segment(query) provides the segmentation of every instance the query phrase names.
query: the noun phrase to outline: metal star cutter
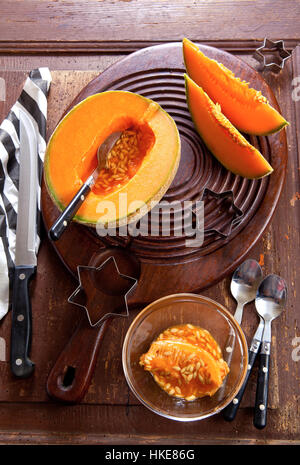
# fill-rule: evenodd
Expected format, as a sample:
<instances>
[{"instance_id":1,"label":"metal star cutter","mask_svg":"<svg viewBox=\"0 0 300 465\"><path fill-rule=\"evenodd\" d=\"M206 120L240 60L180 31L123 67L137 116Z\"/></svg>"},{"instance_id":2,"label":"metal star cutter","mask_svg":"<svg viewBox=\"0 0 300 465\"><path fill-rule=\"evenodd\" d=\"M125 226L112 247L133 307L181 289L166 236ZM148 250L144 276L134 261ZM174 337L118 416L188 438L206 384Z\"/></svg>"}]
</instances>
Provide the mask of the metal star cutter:
<instances>
[{"instance_id":1,"label":"metal star cutter","mask_svg":"<svg viewBox=\"0 0 300 465\"><path fill-rule=\"evenodd\" d=\"M232 229L242 221L244 213L235 203L233 190L217 192L205 187L200 200L204 202L205 220L206 225L204 228L204 234L217 234L222 238L227 238L231 233ZM197 211L193 209L193 213L197 215ZM216 210L218 214L216 216Z\"/></svg>"},{"instance_id":2,"label":"metal star cutter","mask_svg":"<svg viewBox=\"0 0 300 465\"><path fill-rule=\"evenodd\" d=\"M79 285L68 299L69 303L76 305L82 308L86 311L89 322L92 327L99 326L108 318L121 317L128 317L129 313L128 308L127 297L133 290L137 284L137 279L120 273L115 258L110 255L99 267L83 266L79 265L77 269Z\"/></svg>"},{"instance_id":3,"label":"metal star cutter","mask_svg":"<svg viewBox=\"0 0 300 465\"><path fill-rule=\"evenodd\" d=\"M262 65L263 69L269 70L276 73L280 72L284 67L286 60L292 56L285 48L283 40L281 40L274 42L272 40L265 38L263 43L260 47L255 50L254 56ZM270 54L272 58L270 59Z\"/></svg>"}]
</instances>

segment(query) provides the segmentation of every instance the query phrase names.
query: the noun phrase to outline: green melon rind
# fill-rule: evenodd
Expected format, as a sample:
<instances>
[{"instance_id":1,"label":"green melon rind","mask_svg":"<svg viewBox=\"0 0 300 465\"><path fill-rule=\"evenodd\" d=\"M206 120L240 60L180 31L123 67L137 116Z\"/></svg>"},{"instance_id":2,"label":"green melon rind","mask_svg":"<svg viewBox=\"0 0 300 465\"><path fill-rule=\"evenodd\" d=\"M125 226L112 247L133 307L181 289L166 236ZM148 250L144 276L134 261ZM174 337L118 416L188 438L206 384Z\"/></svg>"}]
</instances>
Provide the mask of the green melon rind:
<instances>
[{"instance_id":1,"label":"green melon rind","mask_svg":"<svg viewBox=\"0 0 300 465\"><path fill-rule=\"evenodd\" d=\"M154 193L150 198L145 201L145 209L142 210L142 213L134 212L126 216L116 219L116 226L119 227L138 221L142 216L156 205L161 199L168 189L174 178L177 172L181 155L181 142L178 129L175 122L171 116L159 105L159 111L162 111L171 121L174 127L177 140L177 155L174 160L174 162L170 169L167 177L163 182L159 190ZM88 100L93 98L98 94L93 94L77 104L62 118L52 134L48 142L45 154L44 163L44 172L45 184L50 197L59 209L62 212L66 207L59 199L56 194L52 184L49 172L49 165L50 149L57 130L62 124L65 119L81 105ZM87 226L96 227L98 220L96 221L78 215L74 215L73 221ZM152 102L152 100L140 95L138 96L148 102ZM132 94L130 91L123 91L121 92ZM112 93L116 91L107 91L104 93Z\"/></svg>"},{"instance_id":2,"label":"green melon rind","mask_svg":"<svg viewBox=\"0 0 300 465\"><path fill-rule=\"evenodd\" d=\"M274 134L277 132L281 131L284 127L288 126L290 123L284 119L284 122L280 125L274 129L268 132L262 132L248 133L249 135L266 136Z\"/></svg>"},{"instance_id":3,"label":"green melon rind","mask_svg":"<svg viewBox=\"0 0 300 465\"><path fill-rule=\"evenodd\" d=\"M188 85L187 75L185 74L184 73L185 85L186 97L190 114L191 114L192 119L197 130L197 131L205 143L205 144L210 151L214 156L222 165L223 166L231 172L236 175L244 177L248 179L260 179L265 177L269 175L272 171L269 171L269 172L257 177L250 178L244 175L237 171L233 170L227 166L226 165L223 161L221 161L219 157L214 153L212 149L206 141L203 132L199 127L193 114L190 103Z\"/></svg>"}]
</instances>

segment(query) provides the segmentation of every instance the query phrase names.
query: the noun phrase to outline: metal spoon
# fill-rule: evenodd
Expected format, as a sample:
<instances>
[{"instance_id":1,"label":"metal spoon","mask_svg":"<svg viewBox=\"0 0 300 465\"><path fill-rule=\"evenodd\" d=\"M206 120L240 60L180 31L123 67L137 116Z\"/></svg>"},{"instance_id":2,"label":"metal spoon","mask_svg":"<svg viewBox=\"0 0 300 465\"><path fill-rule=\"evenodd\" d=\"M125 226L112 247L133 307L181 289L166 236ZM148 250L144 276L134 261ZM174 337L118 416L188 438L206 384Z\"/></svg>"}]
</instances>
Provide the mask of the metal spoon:
<instances>
[{"instance_id":1,"label":"metal spoon","mask_svg":"<svg viewBox=\"0 0 300 465\"><path fill-rule=\"evenodd\" d=\"M241 324L244 305L255 299L256 293L259 285L262 279L262 271L260 266L256 260L249 259L245 261L237 268L232 277L230 289L233 296L237 302L237 306L234 315L234 317L239 324ZM229 364L231 360L235 339L234 333L232 330L226 342L224 356L224 360Z\"/></svg>"},{"instance_id":2,"label":"metal spoon","mask_svg":"<svg viewBox=\"0 0 300 465\"><path fill-rule=\"evenodd\" d=\"M69 225L72 219L84 201L98 177L100 170L106 166L107 156L114 146L122 133L121 131L110 134L98 148L97 153L98 164L96 168L93 172L83 184L79 190L65 209L60 215L50 229L48 234L50 239L54 241L58 240Z\"/></svg>"},{"instance_id":3,"label":"metal spoon","mask_svg":"<svg viewBox=\"0 0 300 465\"><path fill-rule=\"evenodd\" d=\"M244 305L250 302L255 299L256 293L259 285L262 279L262 271L260 266L257 261L252 259L248 259L241 264L236 270L233 275L231 283L231 292L237 303L236 311L235 312L234 317L240 325L242 321L243 311Z\"/></svg>"},{"instance_id":4,"label":"metal spoon","mask_svg":"<svg viewBox=\"0 0 300 465\"><path fill-rule=\"evenodd\" d=\"M234 317L240 325L241 324L244 305L255 299L256 293L263 276L261 268L258 262L252 259L249 259L245 261L237 268L232 277L231 284L231 292L237 303L236 312L235 310ZM235 333L231 331L226 342L223 357L229 366L231 363L232 356L235 343ZM233 420L237 409L235 406L236 401L235 399L224 409L223 414L224 418L229 421ZM225 388L225 382L219 392L218 396L223 396Z\"/></svg>"},{"instance_id":5,"label":"metal spoon","mask_svg":"<svg viewBox=\"0 0 300 465\"><path fill-rule=\"evenodd\" d=\"M270 351L271 345L271 322L282 313L286 304L287 296L287 286L283 278L273 274L266 277L259 286L255 302L258 313L263 318L265 323L260 354L260 360L258 376L256 395L254 414L254 427L261 429L266 426L267 414L268 388Z\"/></svg>"}]
</instances>

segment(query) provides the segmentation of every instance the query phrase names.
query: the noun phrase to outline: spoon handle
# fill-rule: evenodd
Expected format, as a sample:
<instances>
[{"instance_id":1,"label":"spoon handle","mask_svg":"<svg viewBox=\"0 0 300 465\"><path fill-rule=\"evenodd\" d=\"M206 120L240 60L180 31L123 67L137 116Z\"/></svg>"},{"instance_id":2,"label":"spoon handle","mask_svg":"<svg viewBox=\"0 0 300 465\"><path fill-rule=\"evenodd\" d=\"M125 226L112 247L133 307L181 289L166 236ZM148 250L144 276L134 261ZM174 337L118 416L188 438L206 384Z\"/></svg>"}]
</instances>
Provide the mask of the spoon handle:
<instances>
[{"instance_id":1,"label":"spoon handle","mask_svg":"<svg viewBox=\"0 0 300 465\"><path fill-rule=\"evenodd\" d=\"M240 326L242 322L243 313L244 305L244 304L238 302L234 315L235 320L237 321Z\"/></svg>"},{"instance_id":2,"label":"spoon handle","mask_svg":"<svg viewBox=\"0 0 300 465\"><path fill-rule=\"evenodd\" d=\"M63 212L60 215L52 226L48 233L49 237L52 241L58 240L69 225L72 219L84 201L91 189L92 181L90 176L87 181L83 184L79 191L77 192Z\"/></svg>"},{"instance_id":3,"label":"spoon handle","mask_svg":"<svg viewBox=\"0 0 300 465\"><path fill-rule=\"evenodd\" d=\"M225 408L223 413L224 419L228 421L232 421L235 417L243 396L251 372L259 350L261 343L264 327L264 320L260 317L260 322L252 339L250 347L248 354L248 367L243 385L237 395L229 405Z\"/></svg>"},{"instance_id":4,"label":"spoon handle","mask_svg":"<svg viewBox=\"0 0 300 465\"><path fill-rule=\"evenodd\" d=\"M258 375L256 395L255 405L254 412L254 419L253 423L256 428L261 429L266 426L267 418L268 389L269 379L269 373L270 351L270 342L263 342L262 349L260 355L260 359Z\"/></svg>"},{"instance_id":5,"label":"spoon handle","mask_svg":"<svg viewBox=\"0 0 300 465\"><path fill-rule=\"evenodd\" d=\"M242 400L249 378L251 372L257 355L257 352L255 352L250 349L248 353L248 367L245 379L241 388L234 399L231 402L224 410L223 412L223 416L226 421L233 421L236 415L238 409Z\"/></svg>"}]
</instances>

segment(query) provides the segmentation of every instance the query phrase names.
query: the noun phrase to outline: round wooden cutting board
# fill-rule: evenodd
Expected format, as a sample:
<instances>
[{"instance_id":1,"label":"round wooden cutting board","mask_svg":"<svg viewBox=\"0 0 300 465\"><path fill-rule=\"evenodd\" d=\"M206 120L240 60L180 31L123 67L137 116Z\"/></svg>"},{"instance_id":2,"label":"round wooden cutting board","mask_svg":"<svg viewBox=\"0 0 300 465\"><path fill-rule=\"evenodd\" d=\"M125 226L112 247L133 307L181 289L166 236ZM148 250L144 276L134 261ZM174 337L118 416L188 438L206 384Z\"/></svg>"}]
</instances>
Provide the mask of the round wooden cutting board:
<instances>
[{"instance_id":1,"label":"round wooden cutting board","mask_svg":"<svg viewBox=\"0 0 300 465\"><path fill-rule=\"evenodd\" d=\"M214 284L236 268L260 237L271 219L279 199L285 176L287 160L287 144L284 130L269 137L248 137L249 142L257 147L274 168L274 172L269 176L261 180L248 180L232 174L222 167L210 153L195 130L186 103L183 73L185 72L181 43L173 43L146 48L132 54L114 64L86 86L71 104L67 111L90 95L108 90L126 90L134 92L157 101L174 119L179 129L182 146L181 162L175 179L163 200L194 201L199 198L205 187L217 192L232 190L237 207L244 212L240 223L234 225L229 236L225 237L213 232L206 235L202 247L186 247L186 238L173 235L157 237L120 237L100 239L94 229L73 222L62 238L53 245L67 268L77 276L77 265L89 265L97 262L97 257L108 256L111 247L116 247L135 257L140 263L140 275L137 288L130 300L130 304L146 303L168 294L180 292L197 292ZM249 82L250 86L262 91L272 105L279 110L278 104L271 90L260 75L245 63L234 56L218 49L204 46L199 47L208 56L221 62L241 78ZM210 198L205 204L205 229L218 229L228 232L232 219L231 209L222 209L216 200ZM42 208L45 225L48 230L60 213L49 196L44 182L42 188Z\"/></svg>"}]
</instances>

